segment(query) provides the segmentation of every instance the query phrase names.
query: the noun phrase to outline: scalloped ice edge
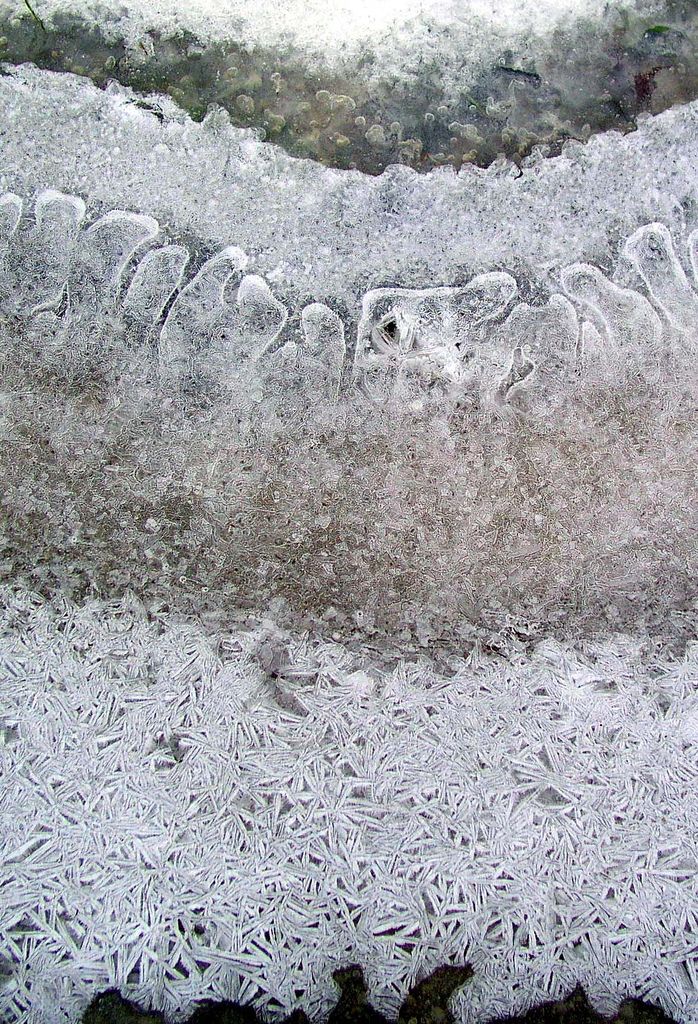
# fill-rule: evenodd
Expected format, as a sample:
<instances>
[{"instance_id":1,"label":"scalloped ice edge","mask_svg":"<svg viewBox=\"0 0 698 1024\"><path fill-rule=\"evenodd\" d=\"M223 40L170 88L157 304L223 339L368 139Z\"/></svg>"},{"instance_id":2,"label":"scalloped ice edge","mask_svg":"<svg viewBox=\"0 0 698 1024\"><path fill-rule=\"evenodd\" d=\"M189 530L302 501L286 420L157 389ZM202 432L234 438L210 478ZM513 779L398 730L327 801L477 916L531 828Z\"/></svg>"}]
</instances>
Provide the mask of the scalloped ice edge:
<instances>
[{"instance_id":1,"label":"scalloped ice edge","mask_svg":"<svg viewBox=\"0 0 698 1024\"><path fill-rule=\"evenodd\" d=\"M641 226L623 243L614 275L582 261L565 266L547 283L560 289L531 304L516 301L521 292L530 296L537 284L500 271L477 274L461 287L371 289L362 296L360 310L344 319L325 304L314 302L302 307L295 333L288 329L289 312L261 275L245 273L251 262L244 250L231 244L190 271L195 262L185 246L170 244L154 217L115 210L83 225L86 207L81 199L50 188L36 195L33 221L18 194L0 194L0 311L29 322L38 315L44 328L50 324L56 341L69 328L86 337L88 347L98 348L101 318L132 347L142 347L142 361L147 365L155 348L162 384L176 398L192 379L234 389L245 369L262 376L271 364L282 400L304 390L317 401L337 401L343 381L383 404L401 393L415 409L435 397L445 407L473 390L494 405L520 400L534 413L550 416L562 401L572 401L581 374L616 386L640 375L654 386L671 388L673 375L692 367L698 346L698 228L688 233L679 200L654 192L654 200L672 226L656 221ZM348 325L358 324L347 358ZM636 288L615 281L624 276L640 283ZM64 334L65 346L81 342Z\"/></svg>"},{"instance_id":2,"label":"scalloped ice edge","mask_svg":"<svg viewBox=\"0 0 698 1024\"><path fill-rule=\"evenodd\" d=\"M230 127L218 113L197 125L167 102L153 98L167 114L163 124L134 104L134 95L120 87L103 92L74 76L48 74L23 66L0 80L0 101L7 114L1 189L29 195L46 187L81 195L94 211L119 207L155 217L179 241L196 240L210 251L234 242L253 259L252 272L264 275L284 302L317 301L331 304L340 313L353 308L363 293L379 286L430 287L458 284L479 272L534 267L539 278L567 263L590 260L604 267L614 262L621 242L642 224L658 219L648 195L651 189L688 203L695 202L698 159L698 104L692 103L645 121L637 132L622 138L613 132L567 148L565 155L518 170L506 164L454 173L445 169L424 177L396 166L376 178L332 170L288 156L244 130Z\"/></svg>"},{"instance_id":3,"label":"scalloped ice edge","mask_svg":"<svg viewBox=\"0 0 698 1024\"><path fill-rule=\"evenodd\" d=\"M26 203L24 219L7 243L6 274L0 278L3 311L24 320L50 360L101 376L117 335L127 347L112 361L118 374L121 359L157 376L156 391L169 401L230 400L243 415L301 416L351 394L446 414L474 396L493 417L522 413L552 426L560 410L575 408L580 382L588 389L643 384L659 408L677 381L686 392L695 373L695 169L687 163L695 151L696 104L648 123L635 140L606 137L512 178L505 169L422 178L398 168L378 180L335 172L284 156L214 115L201 126L182 116L160 123L134 106L126 90L99 91L73 76L49 76L27 68L0 80L0 92L14 116L8 119L7 178L57 176L34 200ZM504 199L536 220L538 233L525 236L552 256L543 265L515 250L487 265L483 246L496 224L503 246L522 222L497 216ZM422 288L401 271L400 244L410 257L431 266L437 243L450 281ZM160 208L102 212L91 195L95 189L127 192L133 204L151 198L154 183ZM598 209L604 186L630 203L625 219L639 225L625 234L618 214L610 231ZM303 275L328 280L327 267L342 286L324 304L303 289ZM603 246L581 245L586 221L603 225ZM18 196L4 200L8 232L17 227ZM212 250L199 241L206 232L222 235L228 223L233 233ZM57 190L66 180L81 184L85 200ZM41 144L30 147L14 126L21 123ZM401 284L379 287L389 265ZM550 186L549 220L537 219ZM187 217L196 218L197 235L181 228ZM336 217L329 233L317 208ZM555 215L567 225L567 235L558 236ZM481 265L470 274L464 256ZM444 215L460 202L452 222ZM240 244L253 233L253 248Z\"/></svg>"}]
</instances>

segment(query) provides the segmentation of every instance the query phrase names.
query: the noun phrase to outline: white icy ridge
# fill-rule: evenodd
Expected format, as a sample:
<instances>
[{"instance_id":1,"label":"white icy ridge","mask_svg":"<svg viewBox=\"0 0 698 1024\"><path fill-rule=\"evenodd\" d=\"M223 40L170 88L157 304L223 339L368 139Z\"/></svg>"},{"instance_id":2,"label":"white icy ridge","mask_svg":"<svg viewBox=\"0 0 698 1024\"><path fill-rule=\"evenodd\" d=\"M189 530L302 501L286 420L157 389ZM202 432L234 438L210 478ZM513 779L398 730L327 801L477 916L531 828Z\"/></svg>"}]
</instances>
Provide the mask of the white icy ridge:
<instances>
[{"instance_id":1,"label":"white icy ridge","mask_svg":"<svg viewBox=\"0 0 698 1024\"><path fill-rule=\"evenodd\" d=\"M222 111L214 111L200 124L194 123L164 97L141 101L133 92L113 85L102 91L77 76L49 74L24 65L0 76L0 106L4 113L0 189L30 197L47 188L79 195L89 203L90 220L115 207L153 216L177 240L211 254L233 243L244 250L252 260L248 272L264 275L285 303L320 301L354 313L365 291L383 286L430 287L462 284L478 273L500 270L543 278L571 262L591 262L605 269L615 266L621 245L640 225L659 220L669 224L677 214L670 197L677 197L691 228L695 228L698 103L678 107L644 123L638 131L622 138L614 133L595 136L585 145L570 142L561 158L532 160L522 169L500 162L485 170L470 166L420 175L405 167L393 166L377 177L335 170L293 158L248 131L231 127Z\"/></svg>"}]
</instances>

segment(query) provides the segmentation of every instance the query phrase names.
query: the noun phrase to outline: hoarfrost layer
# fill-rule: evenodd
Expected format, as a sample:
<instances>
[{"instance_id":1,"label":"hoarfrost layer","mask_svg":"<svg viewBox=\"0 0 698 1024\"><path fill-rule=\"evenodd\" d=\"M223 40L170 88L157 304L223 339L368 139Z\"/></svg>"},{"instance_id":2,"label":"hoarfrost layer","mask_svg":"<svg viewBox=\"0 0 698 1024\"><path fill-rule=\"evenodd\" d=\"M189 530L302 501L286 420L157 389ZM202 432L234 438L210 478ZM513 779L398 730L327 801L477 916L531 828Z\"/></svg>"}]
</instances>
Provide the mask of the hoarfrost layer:
<instances>
[{"instance_id":1,"label":"hoarfrost layer","mask_svg":"<svg viewBox=\"0 0 698 1024\"><path fill-rule=\"evenodd\" d=\"M698 1021L696 958L698 672L695 645L670 664L651 645L621 637L577 647L542 642L530 656L453 658L446 675L415 661L380 671L337 643L284 636L271 625L211 637L164 614L149 616L137 601L46 604L27 591L2 591L2 700L3 948L11 959L0 998L4 1016L34 1024L73 1023L95 993L114 984L131 997L183 1017L201 997L242 999L278 1016L298 1005L325 1014L335 1001L332 969L357 960L365 965L371 998L378 1008L394 1012L415 978L446 961L471 961L476 974L454 1001L463 1024L515 1013L582 983L601 1012L612 1012L625 994L651 999L684 1024Z\"/></svg>"}]
</instances>

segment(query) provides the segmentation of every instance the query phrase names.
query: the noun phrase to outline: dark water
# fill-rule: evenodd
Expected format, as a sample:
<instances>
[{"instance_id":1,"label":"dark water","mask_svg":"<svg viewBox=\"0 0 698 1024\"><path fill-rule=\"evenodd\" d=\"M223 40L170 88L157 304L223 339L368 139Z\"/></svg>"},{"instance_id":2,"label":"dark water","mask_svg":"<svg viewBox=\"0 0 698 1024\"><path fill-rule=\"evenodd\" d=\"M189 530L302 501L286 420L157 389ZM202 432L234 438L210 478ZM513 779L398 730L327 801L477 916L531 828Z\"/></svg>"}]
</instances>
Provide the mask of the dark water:
<instances>
[{"instance_id":1,"label":"dark water","mask_svg":"<svg viewBox=\"0 0 698 1024\"><path fill-rule=\"evenodd\" d=\"M88 76L101 87L113 79L144 94L166 93L197 120L213 105L223 107L235 125L254 128L295 156L311 158L332 167L355 168L375 175L392 163L404 163L422 172L444 164L459 166L468 161L485 167L502 154L518 163L537 147L554 156L568 138L584 140L592 133L609 130L631 131L640 113L655 113L698 96L698 2L668 3L661 18L644 18L617 8L599 22L579 21L574 28L552 32L535 60L528 54L504 51L491 66L469 73L462 89L455 88L437 61L405 58L404 74L399 83L388 79L370 50L340 69L310 70L299 51L245 46L234 40L205 45L185 31L168 36L149 33L136 47L126 47L113 15L100 24L64 14L45 21L35 3L22 16L0 23L0 56L10 63L33 62L43 68Z\"/></svg>"}]
</instances>

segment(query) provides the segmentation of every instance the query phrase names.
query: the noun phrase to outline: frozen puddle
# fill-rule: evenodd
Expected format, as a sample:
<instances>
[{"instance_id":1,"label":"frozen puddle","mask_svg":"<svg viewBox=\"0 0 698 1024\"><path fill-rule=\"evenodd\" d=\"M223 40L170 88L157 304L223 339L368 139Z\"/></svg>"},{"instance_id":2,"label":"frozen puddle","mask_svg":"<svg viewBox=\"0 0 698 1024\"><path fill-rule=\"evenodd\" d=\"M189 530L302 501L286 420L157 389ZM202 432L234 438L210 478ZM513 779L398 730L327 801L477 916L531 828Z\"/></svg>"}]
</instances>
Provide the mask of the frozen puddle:
<instances>
[{"instance_id":1,"label":"frozen puddle","mask_svg":"<svg viewBox=\"0 0 698 1024\"><path fill-rule=\"evenodd\" d=\"M583 983L595 1007L610 1013L627 994L655 1002L678 1021L698 1022L696 850L696 366L698 294L696 104L645 120L633 135L603 134L552 159L418 175L404 166L373 177L296 160L215 112L197 125L170 100L152 97L147 111L130 91L24 67L1 76L0 275L2 554L0 673L2 1015L14 1021L75 1022L94 994L111 986L176 1018L204 997L249 1000L274 1019L299 1006L318 1016L335 1004L332 970L353 961L364 965L373 1004L393 1012L414 980L443 962L471 962L476 974L453 1003L459 1020L478 1021L519 1011Z\"/></svg>"}]
</instances>

